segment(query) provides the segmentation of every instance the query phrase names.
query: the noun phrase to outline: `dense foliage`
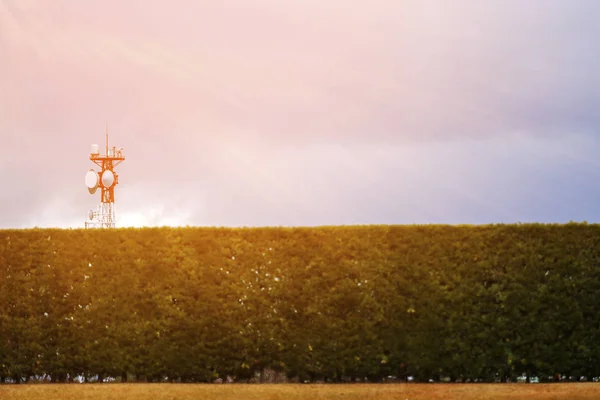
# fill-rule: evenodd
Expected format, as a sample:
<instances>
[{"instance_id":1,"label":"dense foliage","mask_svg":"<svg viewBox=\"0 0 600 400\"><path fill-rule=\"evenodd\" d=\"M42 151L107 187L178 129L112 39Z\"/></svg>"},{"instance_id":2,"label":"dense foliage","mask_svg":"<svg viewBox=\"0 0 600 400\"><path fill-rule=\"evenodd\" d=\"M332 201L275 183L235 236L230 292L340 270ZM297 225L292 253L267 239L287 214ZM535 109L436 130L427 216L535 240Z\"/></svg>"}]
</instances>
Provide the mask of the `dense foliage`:
<instances>
[{"instance_id":1,"label":"dense foliage","mask_svg":"<svg viewBox=\"0 0 600 400\"><path fill-rule=\"evenodd\" d=\"M410 375L419 380L441 377L493 380L522 375L600 375L600 315L596 306L600 285L600 225L572 224L559 225L413 226L366 226L302 228L160 228L97 230L0 230L0 380L47 374L59 382L70 376L135 376L152 381L166 377L186 381L210 381L230 375L241 381L266 367L303 380L362 378L377 380L391 375L403 378Z\"/></svg>"}]
</instances>

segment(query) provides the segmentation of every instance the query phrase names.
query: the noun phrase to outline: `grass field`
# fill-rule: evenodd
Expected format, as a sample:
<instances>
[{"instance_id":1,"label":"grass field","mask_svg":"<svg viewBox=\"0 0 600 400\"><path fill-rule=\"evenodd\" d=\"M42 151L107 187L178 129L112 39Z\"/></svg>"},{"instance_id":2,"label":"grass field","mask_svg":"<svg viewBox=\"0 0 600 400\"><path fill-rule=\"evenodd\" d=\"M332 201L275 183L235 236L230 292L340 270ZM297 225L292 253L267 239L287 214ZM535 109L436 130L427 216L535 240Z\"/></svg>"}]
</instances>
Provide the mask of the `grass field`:
<instances>
[{"instance_id":1,"label":"grass field","mask_svg":"<svg viewBox=\"0 0 600 400\"><path fill-rule=\"evenodd\" d=\"M87 400L109 399L114 400L145 400L149 399L164 400L234 400L271 399L292 400L317 399L372 400L397 399L482 400L486 399L503 400L526 399L535 400L550 399L591 400L600 398L600 383L538 384L339 384L333 385L303 384L266 384L262 385L232 384L219 385L170 384L54 384L0 385L0 400L40 400L44 399Z\"/></svg>"}]
</instances>

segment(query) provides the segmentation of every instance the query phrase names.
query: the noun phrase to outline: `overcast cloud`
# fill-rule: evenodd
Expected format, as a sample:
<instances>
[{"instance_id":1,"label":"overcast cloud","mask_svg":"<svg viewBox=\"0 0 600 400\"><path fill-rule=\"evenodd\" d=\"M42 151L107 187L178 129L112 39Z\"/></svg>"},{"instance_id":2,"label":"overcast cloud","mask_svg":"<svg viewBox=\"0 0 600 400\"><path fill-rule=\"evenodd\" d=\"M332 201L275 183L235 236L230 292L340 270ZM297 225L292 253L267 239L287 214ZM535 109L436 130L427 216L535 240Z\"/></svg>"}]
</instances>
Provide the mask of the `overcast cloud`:
<instances>
[{"instance_id":1,"label":"overcast cloud","mask_svg":"<svg viewBox=\"0 0 600 400\"><path fill-rule=\"evenodd\" d=\"M117 168L121 180L115 191L118 226L193 225L229 226L391 223L455 223L600 221L600 142L596 131L600 125L600 3L594 0L437 0L372 0L364 3L335 0L119 1L86 2L71 0L0 0L0 229L40 226L82 227L89 209L99 204L99 195L90 196L84 184L85 171L95 166L87 159L91 143L103 145L106 122L112 144L125 148L126 161Z\"/></svg>"}]
</instances>

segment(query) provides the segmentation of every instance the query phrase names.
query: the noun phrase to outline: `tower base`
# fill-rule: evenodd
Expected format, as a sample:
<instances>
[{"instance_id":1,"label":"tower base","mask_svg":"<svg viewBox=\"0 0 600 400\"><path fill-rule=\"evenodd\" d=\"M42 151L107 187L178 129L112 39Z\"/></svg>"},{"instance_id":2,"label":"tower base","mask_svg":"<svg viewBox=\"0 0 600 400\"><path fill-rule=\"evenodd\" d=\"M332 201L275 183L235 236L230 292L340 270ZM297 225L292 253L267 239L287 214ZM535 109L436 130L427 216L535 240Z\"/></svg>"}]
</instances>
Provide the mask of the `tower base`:
<instances>
[{"instance_id":1,"label":"tower base","mask_svg":"<svg viewBox=\"0 0 600 400\"><path fill-rule=\"evenodd\" d=\"M97 210L90 210L89 221L85 221L85 228L115 228L115 216L114 201L109 203L102 203L98 206Z\"/></svg>"}]
</instances>

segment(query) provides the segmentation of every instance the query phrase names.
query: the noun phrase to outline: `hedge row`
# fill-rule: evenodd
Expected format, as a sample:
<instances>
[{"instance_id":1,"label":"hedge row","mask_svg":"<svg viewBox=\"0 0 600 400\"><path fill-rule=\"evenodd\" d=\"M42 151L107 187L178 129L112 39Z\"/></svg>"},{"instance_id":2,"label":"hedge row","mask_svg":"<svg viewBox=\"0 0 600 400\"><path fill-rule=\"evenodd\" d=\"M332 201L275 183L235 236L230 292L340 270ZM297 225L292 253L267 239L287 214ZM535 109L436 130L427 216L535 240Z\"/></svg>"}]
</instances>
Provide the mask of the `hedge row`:
<instances>
[{"instance_id":1,"label":"hedge row","mask_svg":"<svg viewBox=\"0 0 600 400\"><path fill-rule=\"evenodd\" d=\"M600 375L600 316L597 305L600 286L600 226L573 223L561 225L530 224L470 226L353 226L306 228L159 228L96 230L0 230L0 379L24 380L33 375L48 375L59 382L73 376L136 377L154 381L168 378L191 382L207 382L230 375L241 381L268 367L301 380L381 379L390 375L425 380L443 377L491 380L527 375Z\"/></svg>"}]
</instances>

